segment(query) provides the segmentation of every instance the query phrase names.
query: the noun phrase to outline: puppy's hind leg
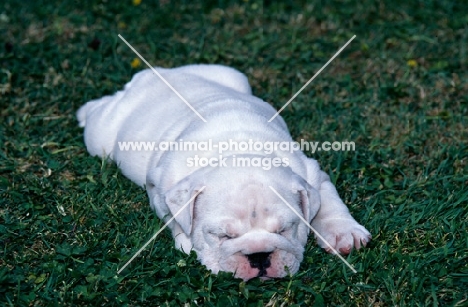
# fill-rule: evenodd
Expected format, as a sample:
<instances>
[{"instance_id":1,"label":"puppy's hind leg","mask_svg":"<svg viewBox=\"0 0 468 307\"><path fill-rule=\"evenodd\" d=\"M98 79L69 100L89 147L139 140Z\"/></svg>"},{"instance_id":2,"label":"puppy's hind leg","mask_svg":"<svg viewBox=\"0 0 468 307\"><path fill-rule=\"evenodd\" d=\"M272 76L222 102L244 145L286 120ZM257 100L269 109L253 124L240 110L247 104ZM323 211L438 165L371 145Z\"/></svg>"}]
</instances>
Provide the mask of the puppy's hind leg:
<instances>
[{"instance_id":1,"label":"puppy's hind leg","mask_svg":"<svg viewBox=\"0 0 468 307\"><path fill-rule=\"evenodd\" d=\"M149 72L145 71L141 71L143 72L138 73L134 76L130 82L126 83L123 90L119 91L112 95L108 95L100 98L89 101L85 104L79 108L76 114L80 127L85 127L87 120L94 111L100 108L105 105L113 102L116 103L124 96L124 93L130 89L135 81L144 77Z\"/></svg>"},{"instance_id":2,"label":"puppy's hind leg","mask_svg":"<svg viewBox=\"0 0 468 307\"><path fill-rule=\"evenodd\" d=\"M108 157L112 158L111 154L114 146L117 133L117 130L112 125L115 121L110 120L108 114L112 108L124 95L124 91L121 91L111 96L106 96L99 99L89 101L78 110L76 114L80 127L85 127L84 135L85 143L89 153L93 156Z\"/></svg>"},{"instance_id":3,"label":"puppy's hind leg","mask_svg":"<svg viewBox=\"0 0 468 307\"><path fill-rule=\"evenodd\" d=\"M190 65L182 67L177 69L183 70L184 72L199 76L211 81L232 89L242 93L251 95L252 91L248 81L248 78L242 73L233 68L220 65L212 64L200 64L196 65Z\"/></svg>"},{"instance_id":4,"label":"puppy's hind leg","mask_svg":"<svg viewBox=\"0 0 468 307\"><path fill-rule=\"evenodd\" d=\"M98 99L92 100L88 102L79 108L76 114L79 124L80 127L85 127L86 125L86 121L89 115L90 114L96 109L105 104L113 100L113 96L106 96Z\"/></svg>"}]
</instances>

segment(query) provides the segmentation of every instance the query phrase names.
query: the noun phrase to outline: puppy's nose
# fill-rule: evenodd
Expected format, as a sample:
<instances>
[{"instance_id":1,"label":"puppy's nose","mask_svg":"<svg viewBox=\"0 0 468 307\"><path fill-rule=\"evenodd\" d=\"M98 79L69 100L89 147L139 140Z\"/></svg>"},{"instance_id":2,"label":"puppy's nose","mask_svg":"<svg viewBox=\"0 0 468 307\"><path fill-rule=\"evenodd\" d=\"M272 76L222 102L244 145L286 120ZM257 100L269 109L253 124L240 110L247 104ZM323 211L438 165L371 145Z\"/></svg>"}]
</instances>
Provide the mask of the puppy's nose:
<instances>
[{"instance_id":1,"label":"puppy's nose","mask_svg":"<svg viewBox=\"0 0 468 307\"><path fill-rule=\"evenodd\" d=\"M266 274L266 270L271 264L269 257L271 253L272 252L260 252L262 253L257 253L246 255L249 261L252 268L258 268L259 270L259 276L262 276Z\"/></svg>"}]
</instances>

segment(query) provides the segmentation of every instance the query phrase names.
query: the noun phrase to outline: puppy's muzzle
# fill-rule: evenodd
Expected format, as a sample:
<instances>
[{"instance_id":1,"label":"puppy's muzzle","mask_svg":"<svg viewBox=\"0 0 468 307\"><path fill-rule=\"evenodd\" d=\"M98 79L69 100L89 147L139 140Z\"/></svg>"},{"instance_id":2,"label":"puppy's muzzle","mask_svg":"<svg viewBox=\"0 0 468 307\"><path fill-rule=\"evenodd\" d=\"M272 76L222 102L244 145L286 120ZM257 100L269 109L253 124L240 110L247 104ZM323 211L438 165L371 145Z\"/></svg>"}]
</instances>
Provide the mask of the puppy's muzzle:
<instances>
[{"instance_id":1,"label":"puppy's muzzle","mask_svg":"<svg viewBox=\"0 0 468 307\"><path fill-rule=\"evenodd\" d=\"M251 267L259 269L258 277L265 276L267 273L266 269L270 267L271 264L270 259L271 252L258 252L260 253L255 253L247 255L246 255L249 261Z\"/></svg>"}]
</instances>

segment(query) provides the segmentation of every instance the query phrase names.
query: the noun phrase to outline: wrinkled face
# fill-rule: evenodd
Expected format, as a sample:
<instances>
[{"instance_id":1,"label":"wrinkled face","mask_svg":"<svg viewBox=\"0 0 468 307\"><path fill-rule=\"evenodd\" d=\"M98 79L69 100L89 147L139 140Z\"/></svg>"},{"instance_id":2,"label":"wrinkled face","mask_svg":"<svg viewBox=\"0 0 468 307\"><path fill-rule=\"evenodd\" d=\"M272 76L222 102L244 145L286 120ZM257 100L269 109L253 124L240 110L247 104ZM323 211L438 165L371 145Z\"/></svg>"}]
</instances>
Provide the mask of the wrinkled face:
<instances>
[{"instance_id":1,"label":"wrinkled face","mask_svg":"<svg viewBox=\"0 0 468 307\"><path fill-rule=\"evenodd\" d=\"M234 272L236 277L246 280L256 277L269 278L282 277L297 272L303 257L304 246L307 240L308 228L293 211L266 185L255 183L239 183L238 186L221 188L214 191L207 188L206 192L200 195L195 206L192 242L201 262L215 273L219 271ZM301 215L300 194L292 191L289 187L274 186L275 190Z\"/></svg>"}]
</instances>

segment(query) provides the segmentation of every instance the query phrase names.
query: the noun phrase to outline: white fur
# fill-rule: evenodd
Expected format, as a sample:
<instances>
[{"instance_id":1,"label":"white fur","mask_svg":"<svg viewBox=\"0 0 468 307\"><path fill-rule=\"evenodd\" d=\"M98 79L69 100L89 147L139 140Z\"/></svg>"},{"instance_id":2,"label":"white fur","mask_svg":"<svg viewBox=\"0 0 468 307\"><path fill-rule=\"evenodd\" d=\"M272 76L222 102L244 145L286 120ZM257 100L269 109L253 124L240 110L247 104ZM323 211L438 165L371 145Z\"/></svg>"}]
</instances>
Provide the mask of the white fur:
<instances>
[{"instance_id":1,"label":"white fur","mask_svg":"<svg viewBox=\"0 0 468 307\"><path fill-rule=\"evenodd\" d=\"M298 212L305 216L333 247L343 253L348 253L353 246L359 248L370 240L370 233L353 219L327 175L321 171L317 162L298 151L292 153L276 151L269 155L260 152L260 157L279 157L289 160L289 167L275 167L267 171L257 167L188 167L187 159L196 155L211 158L220 156L217 150L192 152L176 151L121 151L117 142L128 141L206 141L211 139L214 144L231 139L241 141L293 141L284 122L278 115L271 123L267 122L276 112L269 104L252 95L247 78L234 69L218 65L191 65L172 69L155 68L206 120L206 124L149 69L138 73L122 90L113 95L90 101L76 113L81 127L85 127L85 143L90 154L110 158L118 164L124 175L139 185L146 186L151 205L161 219L168 220L204 186L203 192L169 224L177 247L188 253L192 248L197 252L200 261L215 273L221 270L235 272L236 276L247 280L259 275L259 269L252 267L246 255L268 252L271 265L264 270L262 277L281 277L298 270L309 230L269 187L273 187ZM258 156L259 152L241 152L232 150L222 153L230 164L235 156L252 157ZM228 233L232 236L228 239L223 236ZM321 247L328 247L319 240Z\"/></svg>"}]
</instances>

